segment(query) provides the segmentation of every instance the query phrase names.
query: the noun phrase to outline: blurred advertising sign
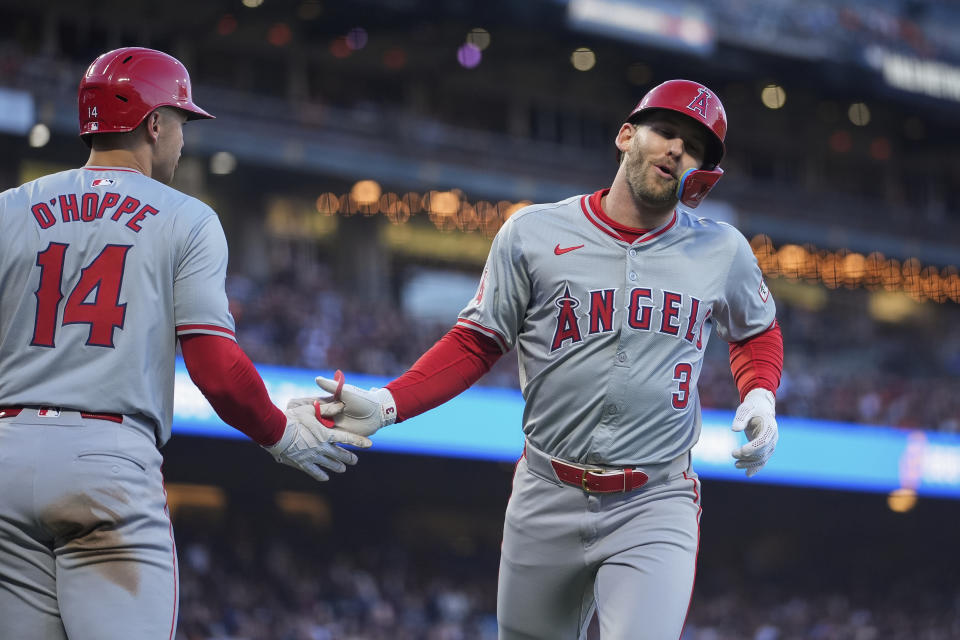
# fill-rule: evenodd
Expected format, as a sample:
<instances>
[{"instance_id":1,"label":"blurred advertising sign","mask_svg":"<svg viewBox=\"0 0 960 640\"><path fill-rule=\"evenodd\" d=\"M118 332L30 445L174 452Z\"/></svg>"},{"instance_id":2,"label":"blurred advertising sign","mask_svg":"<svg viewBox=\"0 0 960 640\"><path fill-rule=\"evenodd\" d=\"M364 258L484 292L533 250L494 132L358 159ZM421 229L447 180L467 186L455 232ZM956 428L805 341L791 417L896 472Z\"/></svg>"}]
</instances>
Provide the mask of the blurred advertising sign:
<instances>
[{"instance_id":1,"label":"blurred advertising sign","mask_svg":"<svg viewBox=\"0 0 960 640\"><path fill-rule=\"evenodd\" d=\"M34 97L28 92L14 89L0 87L0 132L16 134L26 134L36 121Z\"/></svg>"},{"instance_id":2,"label":"blurred advertising sign","mask_svg":"<svg viewBox=\"0 0 960 640\"><path fill-rule=\"evenodd\" d=\"M570 28L633 42L703 54L712 53L716 40L716 30L711 17L701 6L683 1L670 2L657 0L570 0L567 13Z\"/></svg>"},{"instance_id":3,"label":"blurred advertising sign","mask_svg":"<svg viewBox=\"0 0 960 640\"><path fill-rule=\"evenodd\" d=\"M929 96L935 98L960 102L960 67L935 60L924 59L895 52L879 47L869 47L865 52L865 58L868 65L880 72L887 85L899 90Z\"/></svg>"},{"instance_id":4,"label":"blurred advertising sign","mask_svg":"<svg viewBox=\"0 0 960 640\"><path fill-rule=\"evenodd\" d=\"M781 416L777 418L781 435L775 455L763 470L748 482L887 493L903 488L924 495L960 499L960 435L825 421ZM524 444L521 422L524 402L518 389L474 387L447 403L396 426L385 428L372 437L377 451L508 462L518 460ZM694 467L702 477L747 482L742 471L735 469L730 453L744 438L730 430L734 412L704 409L701 438L694 450ZM181 360L177 362L173 428L175 436L194 435L231 438L246 437L221 422L190 378ZM290 398L320 395L312 380L317 375L332 377L333 372L260 365L258 369L274 402L283 408ZM360 387L383 386L389 379L347 372L347 381Z\"/></svg>"}]
</instances>

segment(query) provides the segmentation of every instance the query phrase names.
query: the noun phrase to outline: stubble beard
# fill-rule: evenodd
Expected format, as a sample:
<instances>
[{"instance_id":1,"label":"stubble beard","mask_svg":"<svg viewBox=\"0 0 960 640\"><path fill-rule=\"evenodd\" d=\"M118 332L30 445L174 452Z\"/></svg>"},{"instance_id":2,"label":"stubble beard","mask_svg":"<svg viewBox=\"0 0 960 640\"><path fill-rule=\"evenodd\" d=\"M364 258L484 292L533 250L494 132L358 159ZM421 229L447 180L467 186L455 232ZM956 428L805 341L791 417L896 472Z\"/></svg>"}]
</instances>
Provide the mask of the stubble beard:
<instances>
[{"instance_id":1,"label":"stubble beard","mask_svg":"<svg viewBox=\"0 0 960 640\"><path fill-rule=\"evenodd\" d=\"M669 208L675 206L678 201L676 194L677 179L664 180L657 175L654 166L645 161L637 161L630 165L626 173L626 177L632 196L637 203L646 207L657 208Z\"/></svg>"}]
</instances>

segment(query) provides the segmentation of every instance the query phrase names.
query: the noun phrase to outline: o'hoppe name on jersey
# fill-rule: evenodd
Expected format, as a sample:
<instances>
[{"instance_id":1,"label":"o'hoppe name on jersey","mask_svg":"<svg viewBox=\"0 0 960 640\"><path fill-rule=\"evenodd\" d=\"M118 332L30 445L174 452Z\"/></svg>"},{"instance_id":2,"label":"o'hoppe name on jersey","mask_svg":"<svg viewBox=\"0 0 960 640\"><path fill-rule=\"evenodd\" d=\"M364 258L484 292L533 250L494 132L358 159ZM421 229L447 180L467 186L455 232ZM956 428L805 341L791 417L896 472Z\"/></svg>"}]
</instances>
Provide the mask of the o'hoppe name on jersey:
<instances>
[{"instance_id":1,"label":"o'hoppe name on jersey","mask_svg":"<svg viewBox=\"0 0 960 640\"><path fill-rule=\"evenodd\" d=\"M107 217L111 220L122 224L138 234L141 230L140 223L159 213L158 209L131 196L126 196L113 192L98 193L88 192L80 195L71 193L58 196L32 205L30 209L41 229L47 229L58 223L91 222Z\"/></svg>"},{"instance_id":2,"label":"o'hoppe name on jersey","mask_svg":"<svg viewBox=\"0 0 960 640\"><path fill-rule=\"evenodd\" d=\"M584 334L591 335L613 332L615 312L619 310L627 313L625 326L637 331L652 331L684 340L702 350L702 337L703 327L712 312L708 307L701 316L702 301L688 294L644 287L638 287L628 290L626 304L621 310L616 308L617 288L589 291L589 311L583 318L578 317L576 310L582 304L580 299L571 295L567 286L562 296L557 297L554 302L559 311L556 317L556 324L550 352L581 342ZM581 320L586 324L581 328Z\"/></svg>"}]
</instances>

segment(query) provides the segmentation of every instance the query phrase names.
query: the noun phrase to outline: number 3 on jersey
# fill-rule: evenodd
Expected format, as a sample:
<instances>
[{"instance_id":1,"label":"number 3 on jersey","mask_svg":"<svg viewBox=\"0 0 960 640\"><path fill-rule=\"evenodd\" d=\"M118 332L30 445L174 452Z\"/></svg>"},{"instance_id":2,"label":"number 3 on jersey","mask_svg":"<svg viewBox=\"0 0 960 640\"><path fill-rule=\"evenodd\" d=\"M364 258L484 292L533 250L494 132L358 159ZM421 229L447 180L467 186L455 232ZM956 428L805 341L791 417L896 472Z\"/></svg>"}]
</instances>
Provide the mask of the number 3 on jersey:
<instances>
[{"instance_id":1,"label":"number 3 on jersey","mask_svg":"<svg viewBox=\"0 0 960 640\"><path fill-rule=\"evenodd\" d=\"M113 347L113 333L116 328L123 328L126 305L119 302L126 256L132 245L106 245L97 257L82 269L80 279L69 295L63 313L62 324L90 324L87 345ZM55 337L59 308L63 295L61 291L65 258L69 245L51 242L45 250L38 253L36 263L41 270L39 287L35 293L37 304L35 329L31 346L55 347ZM86 301L93 294L93 301Z\"/></svg>"},{"instance_id":2,"label":"number 3 on jersey","mask_svg":"<svg viewBox=\"0 0 960 640\"><path fill-rule=\"evenodd\" d=\"M678 385L678 391L672 394L672 405L674 409L682 410L687 406L690 391L689 386L692 373L692 366L688 363L681 362L675 366L673 380L677 381Z\"/></svg>"}]
</instances>

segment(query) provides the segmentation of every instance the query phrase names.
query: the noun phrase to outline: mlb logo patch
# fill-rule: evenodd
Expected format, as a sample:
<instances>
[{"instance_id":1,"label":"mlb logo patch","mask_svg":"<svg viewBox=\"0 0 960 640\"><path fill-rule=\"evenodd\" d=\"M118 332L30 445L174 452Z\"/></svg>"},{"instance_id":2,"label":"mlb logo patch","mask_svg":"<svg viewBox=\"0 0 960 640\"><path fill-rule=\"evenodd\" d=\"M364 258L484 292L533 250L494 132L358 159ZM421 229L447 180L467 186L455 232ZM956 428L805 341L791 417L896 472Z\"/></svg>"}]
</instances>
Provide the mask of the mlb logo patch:
<instances>
[{"instance_id":1,"label":"mlb logo patch","mask_svg":"<svg viewBox=\"0 0 960 640\"><path fill-rule=\"evenodd\" d=\"M91 187L99 187L112 186L116 181L115 179L103 178L97 178L92 181Z\"/></svg>"},{"instance_id":2,"label":"mlb logo patch","mask_svg":"<svg viewBox=\"0 0 960 640\"><path fill-rule=\"evenodd\" d=\"M42 417L53 418L61 416L61 411L59 408L47 407L42 407L37 409L37 416Z\"/></svg>"},{"instance_id":3,"label":"mlb logo patch","mask_svg":"<svg viewBox=\"0 0 960 640\"><path fill-rule=\"evenodd\" d=\"M763 302L767 302L769 295L769 291L764 281L762 281L758 291L761 298Z\"/></svg>"}]
</instances>

